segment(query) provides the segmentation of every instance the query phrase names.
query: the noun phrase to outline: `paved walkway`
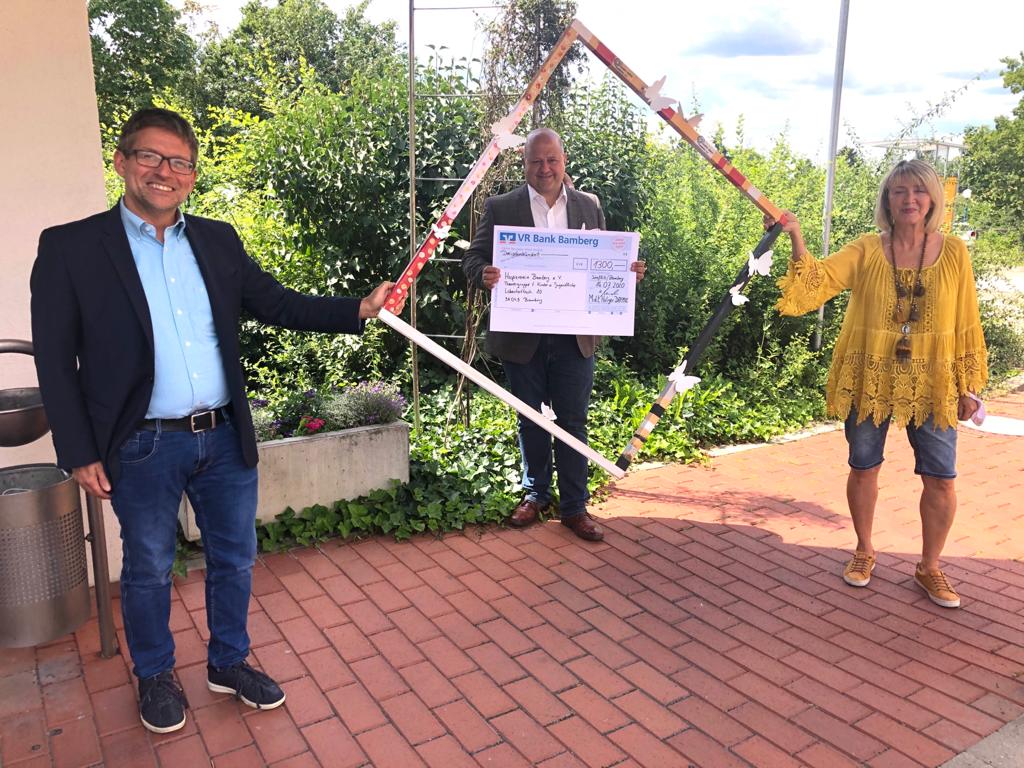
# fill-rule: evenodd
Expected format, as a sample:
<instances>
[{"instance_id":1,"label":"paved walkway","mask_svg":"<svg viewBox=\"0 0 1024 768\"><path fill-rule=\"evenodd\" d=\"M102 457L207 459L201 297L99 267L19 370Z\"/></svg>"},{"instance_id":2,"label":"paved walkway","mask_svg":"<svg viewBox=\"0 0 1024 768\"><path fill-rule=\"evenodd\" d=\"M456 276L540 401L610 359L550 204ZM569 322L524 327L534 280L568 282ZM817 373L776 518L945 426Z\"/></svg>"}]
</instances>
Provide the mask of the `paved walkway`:
<instances>
[{"instance_id":1,"label":"paved walkway","mask_svg":"<svg viewBox=\"0 0 1024 768\"><path fill-rule=\"evenodd\" d=\"M0 764L13 766L260 766L497 767L628 766L726 768L730 766L939 766L1024 714L1024 485L1024 440L961 430L961 510L944 562L963 595L964 607L954 612L930 605L910 580L919 547L918 486L903 435L895 433L883 478L876 537L882 553L870 587L850 589L837 577L853 538L844 503L844 442L840 432L723 456L704 467L669 467L630 474L597 511L606 518L608 537L602 545L583 544L554 522L521 531L493 530L399 544L384 538L263 558L257 567L250 626L256 662L285 685L287 705L261 714L206 690L202 571L177 584L172 621L177 641L178 672L193 708L185 730L162 737L150 736L138 723L134 688L124 659L100 660L95 620L70 637L34 650L0 651ZM1024 418L1024 393L989 402L990 412ZM1006 752L1024 766L1024 746Z\"/></svg>"}]
</instances>

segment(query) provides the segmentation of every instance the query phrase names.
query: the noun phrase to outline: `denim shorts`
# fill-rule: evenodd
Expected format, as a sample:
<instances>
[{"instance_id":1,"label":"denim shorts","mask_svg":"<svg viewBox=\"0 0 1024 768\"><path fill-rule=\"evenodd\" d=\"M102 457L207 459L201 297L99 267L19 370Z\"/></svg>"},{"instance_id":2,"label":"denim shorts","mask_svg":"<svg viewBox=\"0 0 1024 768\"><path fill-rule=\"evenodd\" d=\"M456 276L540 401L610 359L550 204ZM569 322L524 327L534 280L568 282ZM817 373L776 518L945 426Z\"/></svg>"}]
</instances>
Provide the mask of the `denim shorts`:
<instances>
[{"instance_id":1,"label":"denim shorts","mask_svg":"<svg viewBox=\"0 0 1024 768\"><path fill-rule=\"evenodd\" d=\"M957 430L955 426L939 429L935 427L933 417L930 416L920 428L912 423L906 426L907 437L915 453L915 474L951 480L956 477L956 458ZM867 470L879 466L884 460L883 452L891 419L887 419L877 427L870 416L857 426L855 409L851 409L845 423L845 433L849 448L849 464L852 469Z\"/></svg>"}]
</instances>

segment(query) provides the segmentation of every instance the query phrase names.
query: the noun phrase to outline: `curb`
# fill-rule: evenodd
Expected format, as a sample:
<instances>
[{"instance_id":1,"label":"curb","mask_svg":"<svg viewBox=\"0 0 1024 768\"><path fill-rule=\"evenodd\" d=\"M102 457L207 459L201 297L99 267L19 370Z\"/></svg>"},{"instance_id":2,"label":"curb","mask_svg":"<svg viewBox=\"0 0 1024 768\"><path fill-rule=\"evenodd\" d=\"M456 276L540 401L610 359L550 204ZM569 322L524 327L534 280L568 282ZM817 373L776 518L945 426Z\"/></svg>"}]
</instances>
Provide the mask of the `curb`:
<instances>
[{"instance_id":1,"label":"curb","mask_svg":"<svg viewBox=\"0 0 1024 768\"><path fill-rule=\"evenodd\" d=\"M944 764L939 768L1021 768L1024 752L1024 716L1022 716L979 742L967 750Z\"/></svg>"}]
</instances>

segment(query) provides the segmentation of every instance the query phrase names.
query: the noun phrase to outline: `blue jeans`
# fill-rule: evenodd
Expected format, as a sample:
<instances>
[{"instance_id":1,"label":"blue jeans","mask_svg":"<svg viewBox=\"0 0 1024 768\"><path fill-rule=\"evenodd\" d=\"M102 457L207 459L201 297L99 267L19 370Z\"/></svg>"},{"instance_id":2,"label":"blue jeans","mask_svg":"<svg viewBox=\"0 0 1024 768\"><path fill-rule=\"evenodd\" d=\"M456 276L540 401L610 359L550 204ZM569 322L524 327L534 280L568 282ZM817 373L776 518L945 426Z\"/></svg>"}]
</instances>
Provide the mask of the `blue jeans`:
<instances>
[{"instance_id":1,"label":"blue jeans","mask_svg":"<svg viewBox=\"0 0 1024 768\"><path fill-rule=\"evenodd\" d=\"M593 356L586 358L581 355L575 335L543 335L532 360L525 364L503 361L511 392L538 411L544 401L555 411L557 425L584 443L587 439L587 414L593 383L595 361ZM527 419L520 415L518 419L519 443L523 468L522 486L526 497L543 507L550 502L553 470L557 467L560 517L566 519L584 512L589 498L587 487L588 459ZM554 442L554 463L551 457Z\"/></svg>"},{"instance_id":2,"label":"blue jeans","mask_svg":"<svg viewBox=\"0 0 1024 768\"><path fill-rule=\"evenodd\" d=\"M951 480L957 476L956 463L957 430L955 426L939 430L934 423L934 418L930 416L919 428L912 423L906 426L907 436L915 455L915 474ZM856 425L857 414L855 409L851 409L844 426L845 433L849 448L849 464L853 469L868 470L880 465L884 460L884 449L891 418L876 427L871 416Z\"/></svg>"},{"instance_id":3,"label":"blue jeans","mask_svg":"<svg viewBox=\"0 0 1024 768\"><path fill-rule=\"evenodd\" d=\"M246 626L253 568L256 552L255 516L257 497L257 470L244 465L238 433L229 421L210 430L199 432L135 431L120 448L122 474L112 491L112 505L121 527L123 562L120 587L126 637L137 677L145 678L174 668L174 640L169 628L172 567L175 555L179 507L183 492L188 495L201 531L207 569L205 584L207 620L210 631L208 650L209 664L222 668L246 659L250 648Z\"/></svg>"}]
</instances>

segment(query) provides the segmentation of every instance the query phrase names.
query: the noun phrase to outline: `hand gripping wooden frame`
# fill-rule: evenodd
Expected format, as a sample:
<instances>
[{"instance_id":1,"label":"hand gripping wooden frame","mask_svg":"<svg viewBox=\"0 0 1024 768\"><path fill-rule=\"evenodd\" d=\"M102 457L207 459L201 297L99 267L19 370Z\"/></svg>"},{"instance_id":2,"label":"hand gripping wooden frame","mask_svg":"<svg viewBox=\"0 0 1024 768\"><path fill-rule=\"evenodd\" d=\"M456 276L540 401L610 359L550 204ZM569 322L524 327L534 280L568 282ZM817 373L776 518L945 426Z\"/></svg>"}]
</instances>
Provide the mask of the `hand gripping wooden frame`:
<instances>
[{"instance_id":1,"label":"hand gripping wooden frame","mask_svg":"<svg viewBox=\"0 0 1024 768\"><path fill-rule=\"evenodd\" d=\"M383 322L464 375L548 432L582 454L614 477L620 478L676 393L675 384L671 379L619 458L614 464L534 409L400 319L394 311L407 296L413 283L439 245L448 235L450 227L502 149L521 143L512 134L572 44L578 39L653 109L656 96L651 95L651 88L620 60L578 20L574 19L561 36L518 102L507 116L492 126L493 137L412 259L402 272L379 315ZM779 222L766 233L752 254L759 257L768 250L781 230L784 214L698 132L683 115L670 107L654 110L763 212ZM727 294L684 360L684 369L692 371L710 340L732 307L731 295ZM732 288L742 290L751 277L745 264Z\"/></svg>"}]
</instances>

